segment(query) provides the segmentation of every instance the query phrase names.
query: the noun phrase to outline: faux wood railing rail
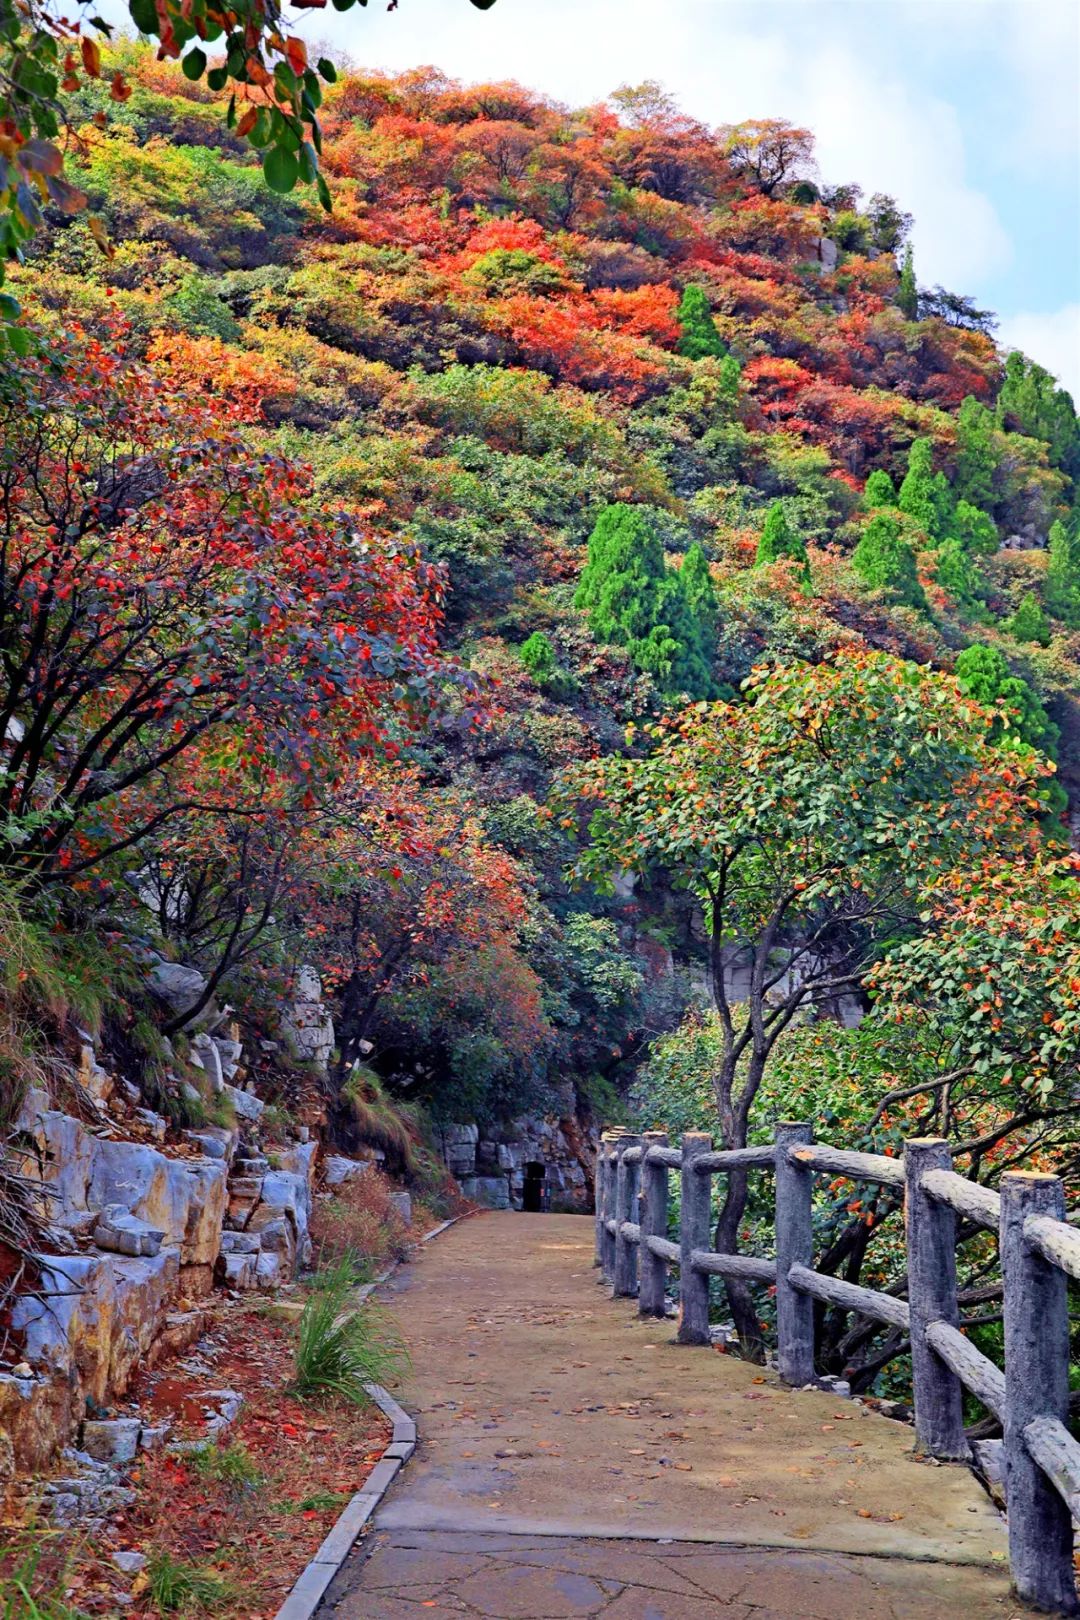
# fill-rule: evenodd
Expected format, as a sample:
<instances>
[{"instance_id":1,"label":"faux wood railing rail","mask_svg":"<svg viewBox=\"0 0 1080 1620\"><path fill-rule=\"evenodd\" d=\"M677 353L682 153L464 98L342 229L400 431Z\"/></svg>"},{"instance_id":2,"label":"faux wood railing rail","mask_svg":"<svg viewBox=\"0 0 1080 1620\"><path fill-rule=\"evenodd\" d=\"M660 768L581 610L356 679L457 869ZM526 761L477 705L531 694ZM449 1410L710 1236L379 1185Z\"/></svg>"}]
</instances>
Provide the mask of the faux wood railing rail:
<instances>
[{"instance_id":1,"label":"faux wood railing rail","mask_svg":"<svg viewBox=\"0 0 1080 1620\"><path fill-rule=\"evenodd\" d=\"M1067 1277L1080 1278L1080 1231L1066 1223L1063 1183L1052 1175L1013 1172L1002 1175L999 1192L977 1185L953 1171L950 1144L938 1139L908 1141L902 1159L817 1145L805 1123L780 1124L771 1146L717 1152L705 1133L685 1133L675 1149L665 1133L604 1132L596 1165L596 1260L616 1296L637 1296L641 1315L664 1315L670 1265L680 1268L678 1342L708 1345L711 1277L734 1277L775 1286L779 1371L790 1385L802 1386L814 1380L814 1301L881 1321L909 1334L912 1358L916 1447L924 1456L967 1461L970 1453L961 1415L965 1388L1002 1421L1004 1436L1009 1549L1013 1582L1020 1598L1056 1613L1080 1614L1073 1564L1073 1517L1080 1514L1080 1446L1067 1429L1069 1349ZM903 1191L907 1254L908 1299L852 1284L813 1270L812 1193L815 1172L871 1181ZM956 1216L998 1232L1004 1303L1004 1372L961 1332L956 1273ZM711 1177L761 1168L775 1175L775 1260L719 1253L712 1246ZM670 1173L680 1175L679 1241L668 1238Z\"/></svg>"}]
</instances>

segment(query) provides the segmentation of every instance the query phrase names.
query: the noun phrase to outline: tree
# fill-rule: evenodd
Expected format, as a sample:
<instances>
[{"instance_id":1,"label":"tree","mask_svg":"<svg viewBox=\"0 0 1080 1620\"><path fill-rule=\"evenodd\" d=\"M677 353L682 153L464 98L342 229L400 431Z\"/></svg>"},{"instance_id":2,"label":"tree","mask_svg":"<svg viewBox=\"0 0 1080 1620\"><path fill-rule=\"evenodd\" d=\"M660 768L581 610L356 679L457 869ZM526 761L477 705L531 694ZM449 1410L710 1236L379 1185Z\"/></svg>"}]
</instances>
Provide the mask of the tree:
<instances>
[{"instance_id":1,"label":"tree","mask_svg":"<svg viewBox=\"0 0 1080 1620\"><path fill-rule=\"evenodd\" d=\"M949 537L954 538L959 546L970 556L993 556L999 548L999 537L995 524L988 514L962 498L957 502L949 523Z\"/></svg>"},{"instance_id":2,"label":"tree","mask_svg":"<svg viewBox=\"0 0 1080 1620\"><path fill-rule=\"evenodd\" d=\"M550 682L555 674L557 666L554 649L548 637L542 632L536 631L520 646L519 655L523 664L538 686L543 686Z\"/></svg>"},{"instance_id":3,"label":"tree","mask_svg":"<svg viewBox=\"0 0 1080 1620\"><path fill-rule=\"evenodd\" d=\"M931 540L942 540L948 532L953 509L952 493L943 473L933 471L933 444L930 438L917 438L910 447L907 473L899 489L898 504L900 510L915 520L925 531Z\"/></svg>"},{"instance_id":4,"label":"tree","mask_svg":"<svg viewBox=\"0 0 1080 1620\"><path fill-rule=\"evenodd\" d=\"M1007 622L1006 627L1015 640L1021 643L1032 643L1044 647L1048 646L1051 638L1051 625L1034 592L1028 591L1024 595L1016 609Z\"/></svg>"},{"instance_id":5,"label":"tree","mask_svg":"<svg viewBox=\"0 0 1080 1620\"><path fill-rule=\"evenodd\" d=\"M766 197L771 197L784 184L814 169L814 139L809 131L795 127L782 120L749 120L737 125L723 126L719 132L727 160L736 174L745 178Z\"/></svg>"},{"instance_id":6,"label":"tree","mask_svg":"<svg viewBox=\"0 0 1080 1620\"><path fill-rule=\"evenodd\" d=\"M1075 480L1080 478L1080 426L1071 395L1059 385L1051 374L1017 350L1012 350L1006 358L1004 379L997 403L997 418L1002 426L1045 441L1049 447L1051 462Z\"/></svg>"},{"instance_id":7,"label":"tree","mask_svg":"<svg viewBox=\"0 0 1080 1620\"><path fill-rule=\"evenodd\" d=\"M863 506L866 511L884 507L895 507L897 503L897 493L891 477L885 470L879 468L872 471L867 479L863 494Z\"/></svg>"},{"instance_id":8,"label":"tree","mask_svg":"<svg viewBox=\"0 0 1080 1620\"><path fill-rule=\"evenodd\" d=\"M915 276L912 247L909 243L905 249L905 253L896 295L896 303L908 321L916 321L919 316L919 294Z\"/></svg>"},{"instance_id":9,"label":"tree","mask_svg":"<svg viewBox=\"0 0 1080 1620\"><path fill-rule=\"evenodd\" d=\"M634 663L655 677L663 690L702 698L710 691L711 682L700 630L679 577L667 569L660 540L641 509L619 503L602 510L589 540L588 559L575 596L575 604L587 611L590 627L596 639L626 647Z\"/></svg>"},{"instance_id":10,"label":"tree","mask_svg":"<svg viewBox=\"0 0 1080 1620\"><path fill-rule=\"evenodd\" d=\"M715 326L707 293L699 284L691 283L685 287L678 310L678 321L683 331L678 344L678 352L694 361L708 357L721 358L727 351Z\"/></svg>"},{"instance_id":11,"label":"tree","mask_svg":"<svg viewBox=\"0 0 1080 1620\"><path fill-rule=\"evenodd\" d=\"M953 484L957 498L982 509L992 506L995 496L994 478L999 459L995 441L996 424L993 411L970 395L963 400L957 416L957 461Z\"/></svg>"},{"instance_id":12,"label":"tree","mask_svg":"<svg viewBox=\"0 0 1080 1620\"><path fill-rule=\"evenodd\" d=\"M867 585L874 589L889 591L905 604L921 609L926 607L925 594L918 578L915 555L910 545L904 538L900 518L880 510L864 529L852 558L852 565Z\"/></svg>"},{"instance_id":13,"label":"tree","mask_svg":"<svg viewBox=\"0 0 1080 1620\"><path fill-rule=\"evenodd\" d=\"M354 520L311 500L310 474L278 454L253 452L232 426L227 411L124 353L115 332L50 340L47 354L7 367L0 392L0 738L8 744L0 758L0 866L43 884L74 881L139 845L195 802L223 812L253 771L312 783L335 780L355 754L387 746L427 711L446 673L435 648L435 581L404 549L359 543Z\"/></svg>"},{"instance_id":14,"label":"tree","mask_svg":"<svg viewBox=\"0 0 1080 1620\"><path fill-rule=\"evenodd\" d=\"M873 193L865 210L871 228L873 245L882 253L895 255L906 242L913 223L913 216L902 209L893 197L887 194Z\"/></svg>"},{"instance_id":15,"label":"tree","mask_svg":"<svg viewBox=\"0 0 1080 1620\"><path fill-rule=\"evenodd\" d=\"M688 550L679 571L679 577L690 608L701 629L702 636L706 645L711 645L719 619L719 602L714 582L703 549L696 541Z\"/></svg>"},{"instance_id":16,"label":"tree","mask_svg":"<svg viewBox=\"0 0 1080 1620\"><path fill-rule=\"evenodd\" d=\"M261 154L265 181L274 191L290 192L300 180L315 183L322 206L331 208L330 192L319 170L321 84L336 81L334 65L324 57L312 68L303 39L290 33L278 0L201 0L196 8L179 0L127 0L133 29L157 41L160 57L180 60L184 76L218 94L234 86L227 114L227 125ZM9 148L0 159L0 282L5 265L44 224L43 206L50 205L65 216L86 208L87 196L63 177L64 155L56 140L72 123L72 98L86 81L109 76L111 100L122 105L132 93L123 73L103 61L100 40L108 40L114 28L99 17L72 19L51 0L32 0L24 6L5 5L0 14L0 114ZM10 321L19 315L15 300L5 299L0 316ZM217 47L222 56L212 67L205 46ZM334 0L337 10L348 10L355 0ZM478 8L488 10L495 0L471 0Z\"/></svg>"},{"instance_id":17,"label":"tree","mask_svg":"<svg viewBox=\"0 0 1080 1620\"><path fill-rule=\"evenodd\" d=\"M995 740L1011 738L1051 754L1057 742L1058 730L1028 683L1011 672L1003 654L996 648L976 643L959 653L955 668L956 677L962 690L987 711L996 715L992 732Z\"/></svg>"},{"instance_id":18,"label":"tree","mask_svg":"<svg viewBox=\"0 0 1080 1620\"><path fill-rule=\"evenodd\" d=\"M653 750L644 757L594 760L567 771L556 799L566 824L574 825L581 799L591 807L587 844L573 868L577 880L610 884L614 872L664 872L695 899L709 943L710 983L723 1043L711 1085L723 1145L744 1146L758 1094L777 1041L799 1016L831 1008L839 996L856 991L888 940L919 929L923 889L944 873L987 858L1009 860L1033 847L1045 765L1028 749L1003 751L990 737L996 718L964 694L956 681L875 652L847 650L816 666L793 664L753 672L744 705L700 705L652 732ZM734 1250L746 1204L747 1180L732 1176L716 1234L720 1251ZM739 1332L756 1340L756 1321L741 1286L729 1290Z\"/></svg>"},{"instance_id":19,"label":"tree","mask_svg":"<svg viewBox=\"0 0 1080 1620\"><path fill-rule=\"evenodd\" d=\"M1046 580L1046 601L1051 614L1071 626L1080 620L1080 542L1061 519L1056 519L1050 529L1048 539L1048 566Z\"/></svg>"},{"instance_id":20,"label":"tree","mask_svg":"<svg viewBox=\"0 0 1080 1620\"><path fill-rule=\"evenodd\" d=\"M939 285L931 290L922 289L919 294L919 314L921 319L936 318L948 325L964 330L978 331L988 336L997 327L997 321L992 312L980 310L970 297L949 292Z\"/></svg>"},{"instance_id":21,"label":"tree","mask_svg":"<svg viewBox=\"0 0 1080 1620\"><path fill-rule=\"evenodd\" d=\"M809 569L808 555L802 538L790 525L783 502L777 501L769 507L756 555L756 565L772 564L786 557L802 564L805 570Z\"/></svg>"}]
</instances>

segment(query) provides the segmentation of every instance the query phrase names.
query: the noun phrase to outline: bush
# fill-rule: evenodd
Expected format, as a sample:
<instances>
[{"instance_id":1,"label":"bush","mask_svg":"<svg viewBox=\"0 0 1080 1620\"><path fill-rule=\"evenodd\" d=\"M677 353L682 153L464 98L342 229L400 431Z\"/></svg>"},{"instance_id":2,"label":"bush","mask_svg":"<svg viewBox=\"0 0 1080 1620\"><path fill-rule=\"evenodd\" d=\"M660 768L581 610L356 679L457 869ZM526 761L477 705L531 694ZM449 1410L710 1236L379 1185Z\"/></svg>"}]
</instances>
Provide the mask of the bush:
<instances>
[{"instance_id":1,"label":"bush","mask_svg":"<svg viewBox=\"0 0 1080 1620\"><path fill-rule=\"evenodd\" d=\"M390 1379L408 1363L405 1348L390 1320L372 1305L349 1309L349 1302L354 1284L353 1268L346 1262L327 1278L326 1285L311 1296L301 1316L292 1391L306 1399L330 1395L354 1405L363 1406L370 1400L365 1385Z\"/></svg>"},{"instance_id":2,"label":"bush","mask_svg":"<svg viewBox=\"0 0 1080 1620\"><path fill-rule=\"evenodd\" d=\"M917 608L926 608L925 596L918 578L915 557L911 547L903 537L899 518L887 512L879 512L866 527L852 557L852 566L870 588L890 591L901 601Z\"/></svg>"},{"instance_id":3,"label":"bush","mask_svg":"<svg viewBox=\"0 0 1080 1620\"><path fill-rule=\"evenodd\" d=\"M343 1185L332 1199L317 1204L312 1219L312 1231L320 1266L337 1267L347 1260L356 1268L372 1274L393 1260L406 1257L409 1247L408 1233L400 1215L391 1202L392 1187L387 1178L372 1166L366 1172Z\"/></svg>"},{"instance_id":4,"label":"bush","mask_svg":"<svg viewBox=\"0 0 1080 1620\"><path fill-rule=\"evenodd\" d=\"M192 1453L190 1460L196 1472L203 1478L221 1483L238 1495L254 1489L263 1482L263 1477L255 1461L242 1444L234 1443L223 1447L209 1443Z\"/></svg>"},{"instance_id":5,"label":"bush","mask_svg":"<svg viewBox=\"0 0 1080 1620\"><path fill-rule=\"evenodd\" d=\"M541 687L548 685L555 675L557 666L554 649L549 639L542 631L532 633L519 649L519 655L524 666L536 684Z\"/></svg>"}]
</instances>

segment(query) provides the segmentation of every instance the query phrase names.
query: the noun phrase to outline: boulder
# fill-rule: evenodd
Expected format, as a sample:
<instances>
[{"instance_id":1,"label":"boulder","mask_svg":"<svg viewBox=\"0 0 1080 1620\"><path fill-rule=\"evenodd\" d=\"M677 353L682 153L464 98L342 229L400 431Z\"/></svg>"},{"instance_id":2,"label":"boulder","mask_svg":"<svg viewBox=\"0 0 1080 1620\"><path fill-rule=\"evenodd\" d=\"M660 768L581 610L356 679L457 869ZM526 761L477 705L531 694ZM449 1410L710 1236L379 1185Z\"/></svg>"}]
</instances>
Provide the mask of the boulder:
<instances>
[{"instance_id":1,"label":"boulder","mask_svg":"<svg viewBox=\"0 0 1080 1620\"><path fill-rule=\"evenodd\" d=\"M372 1169L372 1160L355 1160L339 1156L329 1155L323 1161L324 1184L328 1188L338 1188L362 1176Z\"/></svg>"},{"instance_id":2,"label":"boulder","mask_svg":"<svg viewBox=\"0 0 1080 1620\"><path fill-rule=\"evenodd\" d=\"M179 1247L181 1263L186 1266L212 1265L217 1255L226 1202L226 1173L224 1163L210 1159L190 1160L169 1157L146 1145L125 1141L98 1140L88 1194L92 1208L118 1204L164 1234L164 1245Z\"/></svg>"},{"instance_id":3,"label":"boulder","mask_svg":"<svg viewBox=\"0 0 1080 1620\"><path fill-rule=\"evenodd\" d=\"M0 1375L0 1450L13 1458L15 1467L32 1474L45 1469L73 1432L76 1419L76 1401L68 1377L19 1377L7 1372Z\"/></svg>"},{"instance_id":4,"label":"boulder","mask_svg":"<svg viewBox=\"0 0 1080 1620\"><path fill-rule=\"evenodd\" d=\"M255 1286L261 1290L270 1291L275 1289L287 1280L281 1254L270 1251L263 1251L257 1256L255 1271Z\"/></svg>"},{"instance_id":5,"label":"boulder","mask_svg":"<svg viewBox=\"0 0 1080 1620\"><path fill-rule=\"evenodd\" d=\"M297 976L295 1000L283 1010L282 1025L300 1060L310 1062L323 1071L334 1048L335 1038L333 1021L322 999L322 988L318 973L310 966L303 966Z\"/></svg>"},{"instance_id":6,"label":"boulder","mask_svg":"<svg viewBox=\"0 0 1080 1620\"><path fill-rule=\"evenodd\" d=\"M260 1234L227 1231L222 1233L221 1244L221 1255L257 1253L261 1246Z\"/></svg>"},{"instance_id":7,"label":"boulder","mask_svg":"<svg viewBox=\"0 0 1080 1620\"><path fill-rule=\"evenodd\" d=\"M221 1269L225 1286L240 1291L248 1290L255 1286L257 1261L257 1255L253 1253L222 1254L221 1261Z\"/></svg>"},{"instance_id":8,"label":"boulder","mask_svg":"<svg viewBox=\"0 0 1080 1620\"><path fill-rule=\"evenodd\" d=\"M122 1205L108 1205L100 1212L92 1233L93 1242L101 1249L131 1256L156 1256L160 1251L165 1234L129 1213Z\"/></svg>"},{"instance_id":9,"label":"boulder","mask_svg":"<svg viewBox=\"0 0 1080 1620\"><path fill-rule=\"evenodd\" d=\"M226 1084L223 1089L223 1093L231 1103L238 1118L255 1123L259 1121L265 1109L265 1104L251 1092Z\"/></svg>"},{"instance_id":10,"label":"boulder","mask_svg":"<svg viewBox=\"0 0 1080 1620\"><path fill-rule=\"evenodd\" d=\"M819 237L816 242L817 253L819 262L824 273L830 273L836 269L838 263L839 251L836 243L827 237Z\"/></svg>"},{"instance_id":11,"label":"boulder","mask_svg":"<svg viewBox=\"0 0 1080 1620\"><path fill-rule=\"evenodd\" d=\"M234 1036L214 1036L214 1043L217 1049L224 1082L230 1082L238 1070L243 1053L242 1043Z\"/></svg>"},{"instance_id":12,"label":"boulder","mask_svg":"<svg viewBox=\"0 0 1080 1620\"><path fill-rule=\"evenodd\" d=\"M111 1096L114 1089L114 1080L98 1063L93 1045L87 1041L80 1048L78 1079L81 1086L96 1102L103 1103Z\"/></svg>"},{"instance_id":13,"label":"boulder","mask_svg":"<svg viewBox=\"0 0 1080 1620\"><path fill-rule=\"evenodd\" d=\"M151 992L168 1007L174 1015L180 1016L190 1011L197 1003L206 989L207 981L204 975L195 968L174 962L157 961L151 970L148 983Z\"/></svg>"},{"instance_id":14,"label":"boulder","mask_svg":"<svg viewBox=\"0 0 1080 1620\"><path fill-rule=\"evenodd\" d=\"M113 1464L123 1464L133 1461L138 1451L141 1423L137 1417L133 1419L86 1420L83 1426L81 1446L86 1453L98 1461Z\"/></svg>"},{"instance_id":15,"label":"boulder","mask_svg":"<svg viewBox=\"0 0 1080 1620\"><path fill-rule=\"evenodd\" d=\"M482 1176L468 1179L461 1183L462 1192L468 1198L484 1207L495 1209L507 1209L511 1207L508 1182L505 1176L488 1177Z\"/></svg>"},{"instance_id":16,"label":"boulder","mask_svg":"<svg viewBox=\"0 0 1080 1620\"><path fill-rule=\"evenodd\" d=\"M221 1093L224 1087L225 1081L221 1057L217 1043L207 1032L200 1032L192 1039L193 1056L197 1058L206 1075L211 1092L216 1095Z\"/></svg>"}]
</instances>

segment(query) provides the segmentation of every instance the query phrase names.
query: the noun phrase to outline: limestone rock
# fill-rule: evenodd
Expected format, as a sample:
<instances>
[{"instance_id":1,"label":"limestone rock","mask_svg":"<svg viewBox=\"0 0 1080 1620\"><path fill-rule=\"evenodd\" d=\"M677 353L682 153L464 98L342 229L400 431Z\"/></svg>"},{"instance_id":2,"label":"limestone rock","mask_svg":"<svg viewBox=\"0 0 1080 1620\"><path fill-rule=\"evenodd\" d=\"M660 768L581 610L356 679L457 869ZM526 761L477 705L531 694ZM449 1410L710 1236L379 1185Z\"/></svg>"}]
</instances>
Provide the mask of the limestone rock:
<instances>
[{"instance_id":1,"label":"limestone rock","mask_svg":"<svg viewBox=\"0 0 1080 1620\"><path fill-rule=\"evenodd\" d=\"M92 1234L94 1243L101 1249L131 1256L156 1256L160 1251L165 1234L132 1215L121 1205L108 1205L100 1212Z\"/></svg>"},{"instance_id":2,"label":"limestone rock","mask_svg":"<svg viewBox=\"0 0 1080 1620\"><path fill-rule=\"evenodd\" d=\"M233 1254L250 1254L257 1253L261 1247L260 1236L252 1233L227 1231L222 1233L221 1246L222 1255Z\"/></svg>"},{"instance_id":3,"label":"limestone rock","mask_svg":"<svg viewBox=\"0 0 1080 1620\"><path fill-rule=\"evenodd\" d=\"M240 1291L245 1291L255 1287L257 1260L257 1255L253 1253L236 1253L222 1255L222 1269L225 1285L230 1288Z\"/></svg>"},{"instance_id":4,"label":"limestone rock","mask_svg":"<svg viewBox=\"0 0 1080 1620\"><path fill-rule=\"evenodd\" d=\"M214 1264L226 1203L226 1175L223 1163L207 1159L195 1161L171 1158L146 1145L124 1141L98 1141L88 1195L92 1208L118 1204L163 1233L165 1246L179 1246L184 1266Z\"/></svg>"},{"instance_id":5,"label":"limestone rock","mask_svg":"<svg viewBox=\"0 0 1080 1620\"><path fill-rule=\"evenodd\" d=\"M328 1188L338 1188L366 1174L372 1167L372 1160L354 1160L341 1156L329 1155L323 1161L324 1184Z\"/></svg>"},{"instance_id":6,"label":"limestone rock","mask_svg":"<svg viewBox=\"0 0 1080 1620\"><path fill-rule=\"evenodd\" d=\"M204 975L195 968L177 963L159 961L154 964L149 977L149 988L175 1015L180 1016L194 1007L205 991L207 981Z\"/></svg>"},{"instance_id":7,"label":"limestone rock","mask_svg":"<svg viewBox=\"0 0 1080 1620\"><path fill-rule=\"evenodd\" d=\"M252 1093L227 1084L224 1087L224 1094L232 1104L238 1118L256 1123L260 1120L266 1105Z\"/></svg>"},{"instance_id":8,"label":"limestone rock","mask_svg":"<svg viewBox=\"0 0 1080 1620\"><path fill-rule=\"evenodd\" d=\"M116 1549L112 1552L111 1557L113 1563L124 1575L133 1576L141 1572L147 1563L147 1556L137 1551Z\"/></svg>"},{"instance_id":9,"label":"limestone rock","mask_svg":"<svg viewBox=\"0 0 1080 1620\"><path fill-rule=\"evenodd\" d=\"M323 1070L334 1048L335 1036L332 1018L322 1000L322 986L317 972L311 966L303 966L297 975L296 998L283 1012L283 1026L301 1060L311 1062Z\"/></svg>"},{"instance_id":10,"label":"limestone rock","mask_svg":"<svg viewBox=\"0 0 1080 1620\"><path fill-rule=\"evenodd\" d=\"M220 1094L224 1087L225 1081L221 1057L216 1041L207 1032L199 1032L193 1039L192 1046L206 1075L211 1090L215 1095Z\"/></svg>"},{"instance_id":11,"label":"limestone rock","mask_svg":"<svg viewBox=\"0 0 1080 1620\"><path fill-rule=\"evenodd\" d=\"M86 1420L83 1426L82 1449L96 1460L113 1464L121 1464L133 1461L138 1450L141 1422L138 1418L130 1419Z\"/></svg>"}]
</instances>

